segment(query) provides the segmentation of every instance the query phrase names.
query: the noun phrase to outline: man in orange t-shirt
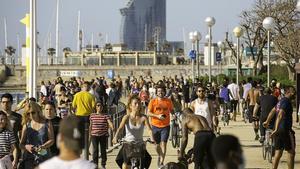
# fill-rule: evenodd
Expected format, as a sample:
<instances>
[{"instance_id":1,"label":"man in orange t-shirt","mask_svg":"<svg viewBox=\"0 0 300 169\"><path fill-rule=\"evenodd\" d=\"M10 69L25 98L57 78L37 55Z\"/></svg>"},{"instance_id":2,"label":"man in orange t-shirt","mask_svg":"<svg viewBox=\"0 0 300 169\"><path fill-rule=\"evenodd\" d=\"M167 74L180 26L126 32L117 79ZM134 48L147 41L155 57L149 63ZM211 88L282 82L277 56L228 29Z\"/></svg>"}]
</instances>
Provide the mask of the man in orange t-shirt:
<instances>
[{"instance_id":1,"label":"man in orange t-shirt","mask_svg":"<svg viewBox=\"0 0 300 169\"><path fill-rule=\"evenodd\" d=\"M156 143L156 149L158 156L158 167L164 166L163 165L166 153L166 148L170 130L170 114L173 110L173 105L171 100L165 97L166 91L165 87L163 86L158 86L156 92L157 98L151 100L148 106L148 116L151 117L151 122L153 133L154 139Z\"/></svg>"}]
</instances>

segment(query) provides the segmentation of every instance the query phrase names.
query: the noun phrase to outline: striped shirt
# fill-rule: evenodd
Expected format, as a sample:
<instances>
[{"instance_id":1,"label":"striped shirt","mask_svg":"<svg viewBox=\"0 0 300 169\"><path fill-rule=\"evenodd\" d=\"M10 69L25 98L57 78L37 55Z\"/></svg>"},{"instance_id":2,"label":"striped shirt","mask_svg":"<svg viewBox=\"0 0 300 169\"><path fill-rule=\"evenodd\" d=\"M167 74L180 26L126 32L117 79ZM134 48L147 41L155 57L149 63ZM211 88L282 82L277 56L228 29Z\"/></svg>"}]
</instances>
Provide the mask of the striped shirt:
<instances>
[{"instance_id":1,"label":"striped shirt","mask_svg":"<svg viewBox=\"0 0 300 169\"><path fill-rule=\"evenodd\" d=\"M91 135L94 136L108 136L108 120L110 120L110 116L108 115L99 114L93 113L93 115L92 113L90 117L91 127Z\"/></svg>"},{"instance_id":2,"label":"striped shirt","mask_svg":"<svg viewBox=\"0 0 300 169\"><path fill-rule=\"evenodd\" d=\"M1 158L7 155L11 152L11 145L16 143L16 140L14 135L13 132L12 132L8 130L4 129L4 130L0 132L0 158Z\"/></svg>"}]
</instances>

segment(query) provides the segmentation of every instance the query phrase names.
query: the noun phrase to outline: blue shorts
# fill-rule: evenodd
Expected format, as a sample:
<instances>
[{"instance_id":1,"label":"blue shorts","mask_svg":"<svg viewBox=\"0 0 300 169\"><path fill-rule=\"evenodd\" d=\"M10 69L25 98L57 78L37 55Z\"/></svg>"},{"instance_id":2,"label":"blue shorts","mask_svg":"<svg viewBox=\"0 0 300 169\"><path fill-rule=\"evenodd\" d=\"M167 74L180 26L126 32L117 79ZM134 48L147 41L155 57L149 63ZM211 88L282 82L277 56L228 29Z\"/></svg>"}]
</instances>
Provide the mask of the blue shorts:
<instances>
[{"instance_id":1,"label":"blue shorts","mask_svg":"<svg viewBox=\"0 0 300 169\"><path fill-rule=\"evenodd\" d=\"M170 126L165 127L161 128L153 126L152 125L153 136L156 143L157 144L159 144L161 142L167 142L168 140L169 135L170 131Z\"/></svg>"}]
</instances>

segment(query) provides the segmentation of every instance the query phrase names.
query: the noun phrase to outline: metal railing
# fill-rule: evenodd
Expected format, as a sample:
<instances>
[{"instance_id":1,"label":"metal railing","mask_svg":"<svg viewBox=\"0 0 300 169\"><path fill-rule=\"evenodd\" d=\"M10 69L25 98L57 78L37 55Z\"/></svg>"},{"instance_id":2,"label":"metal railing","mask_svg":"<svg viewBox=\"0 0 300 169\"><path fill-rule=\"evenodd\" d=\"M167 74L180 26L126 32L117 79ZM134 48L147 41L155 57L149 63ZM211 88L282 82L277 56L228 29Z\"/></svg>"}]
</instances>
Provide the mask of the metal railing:
<instances>
[{"instance_id":1,"label":"metal railing","mask_svg":"<svg viewBox=\"0 0 300 169\"><path fill-rule=\"evenodd\" d=\"M120 102L119 101L117 106L115 105L111 107L108 108L109 114L110 116L115 129L115 130L119 128L121 122L123 117L126 113L126 105L124 103ZM107 143L108 147L107 152L111 152L114 148L113 143L112 145L113 134L111 130L109 130L108 145Z\"/></svg>"}]
</instances>

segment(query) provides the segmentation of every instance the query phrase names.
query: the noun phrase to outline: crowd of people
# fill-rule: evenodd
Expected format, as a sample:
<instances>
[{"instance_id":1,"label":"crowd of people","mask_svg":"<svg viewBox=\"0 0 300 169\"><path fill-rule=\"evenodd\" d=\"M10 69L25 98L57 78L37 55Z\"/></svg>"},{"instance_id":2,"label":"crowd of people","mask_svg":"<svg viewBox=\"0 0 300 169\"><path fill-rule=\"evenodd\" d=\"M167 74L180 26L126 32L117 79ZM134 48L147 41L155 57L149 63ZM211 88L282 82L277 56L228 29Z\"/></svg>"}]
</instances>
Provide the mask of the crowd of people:
<instances>
[{"instance_id":1,"label":"crowd of people","mask_svg":"<svg viewBox=\"0 0 300 169\"><path fill-rule=\"evenodd\" d=\"M226 111L230 110L230 119L236 122L238 113L242 110L242 117L250 123L253 123L254 138L262 143L265 138L265 128L273 128L272 136L275 142L275 153L273 168L277 168L284 149L288 151L288 169L294 168L295 146L295 137L292 128L292 117L293 109L292 104L295 94L295 88L291 86L282 87L274 78L269 88L264 86L261 80L254 80L250 78L236 85L236 79L225 78L221 84L205 82L198 79L194 81L176 76L172 77L164 77L156 82L152 77L139 77L129 76L124 80L119 76L109 82L103 77L96 78L86 82L83 78L71 78L64 81L60 76L52 82L41 82L39 99L35 98L26 98L13 109L13 96L8 93L1 95L0 128L0 159L11 162L11 168L29 169L36 168L106 168L107 154L107 140L110 133L113 138L112 143L117 144L123 130L125 129L124 142L139 142L143 141L145 125L148 130L148 134L156 149L158 159L157 168L163 168L169 165L164 162L167 152L167 146L172 126L171 119L178 117L181 123L182 140L178 157L179 161L184 160L186 147L188 142L189 132L194 133L193 160L195 169L209 168L228 169L237 169L245 165L239 141L236 137L228 135L220 135L219 120ZM122 97L127 101L126 112L117 128L113 123L112 114L116 113L114 108ZM130 158L126 152L127 148L124 143L117 157L116 161L120 168L125 169L129 168L131 164ZM91 142L93 147L92 156L92 163L80 158L82 148L88 150ZM144 168L149 168L152 158L149 153L145 150L142 162ZM100 144L101 160L99 165L99 146ZM89 153L85 152L84 156L88 160Z\"/></svg>"}]
</instances>

